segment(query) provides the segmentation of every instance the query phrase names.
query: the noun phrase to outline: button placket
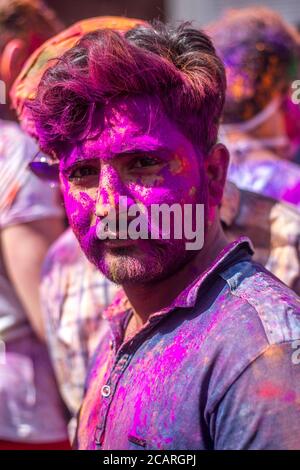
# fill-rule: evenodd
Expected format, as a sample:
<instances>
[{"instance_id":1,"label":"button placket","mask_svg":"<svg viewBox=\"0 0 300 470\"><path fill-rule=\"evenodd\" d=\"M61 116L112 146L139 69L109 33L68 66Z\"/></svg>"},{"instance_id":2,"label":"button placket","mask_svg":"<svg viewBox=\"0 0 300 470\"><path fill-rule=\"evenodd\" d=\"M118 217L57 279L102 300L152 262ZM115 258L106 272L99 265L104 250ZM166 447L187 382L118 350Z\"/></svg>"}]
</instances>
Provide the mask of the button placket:
<instances>
[{"instance_id":1,"label":"button placket","mask_svg":"<svg viewBox=\"0 0 300 470\"><path fill-rule=\"evenodd\" d=\"M102 402L100 415L98 424L95 430L94 441L98 449L101 448L104 440L107 417L110 405L113 399L116 388L119 381L131 358L140 345L160 320L159 318L149 324L144 330L140 332L133 338L127 342L122 344L117 353L114 364L106 378L105 383L101 390ZM111 351L113 351L115 346L113 340L109 345ZM102 393L104 387L104 395L104 397ZM109 387L109 394L108 392L108 388L105 387ZM130 350L130 352L124 352Z\"/></svg>"},{"instance_id":2,"label":"button placket","mask_svg":"<svg viewBox=\"0 0 300 470\"><path fill-rule=\"evenodd\" d=\"M113 398L114 393L116 389L117 384L121 377L124 370L129 362L130 356L129 354L125 354L120 357L120 360L116 360L109 377L105 384L102 386L101 391L102 400L101 407L102 412L95 430L94 439L97 448L101 448L104 438L105 431L105 427L108 411Z\"/></svg>"},{"instance_id":3,"label":"button placket","mask_svg":"<svg viewBox=\"0 0 300 470\"><path fill-rule=\"evenodd\" d=\"M111 347L110 350L110 357L108 362L107 369L104 379L104 384L99 392L101 396L101 404L99 412L98 423L95 429L94 436L94 442L97 448L101 448L102 443L103 439L103 434L104 424L107 408L109 405L109 397L103 397L102 393L103 387L107 386L108 384L111 373L114 367L115 359L114 354ZM113 344L111 341L109 344Z\"/></svg>"},{"instance_id":4,"label":"button placket","mask_svg":"<svg viewBox=\"0 0 300 470\"><path fill-rule=\"evenodd\" d=\"M104 398L106 398L110 396L111 390L110 386L108 385L104 385L101 390L101 393Z\"/></svg>"}]
</instances>

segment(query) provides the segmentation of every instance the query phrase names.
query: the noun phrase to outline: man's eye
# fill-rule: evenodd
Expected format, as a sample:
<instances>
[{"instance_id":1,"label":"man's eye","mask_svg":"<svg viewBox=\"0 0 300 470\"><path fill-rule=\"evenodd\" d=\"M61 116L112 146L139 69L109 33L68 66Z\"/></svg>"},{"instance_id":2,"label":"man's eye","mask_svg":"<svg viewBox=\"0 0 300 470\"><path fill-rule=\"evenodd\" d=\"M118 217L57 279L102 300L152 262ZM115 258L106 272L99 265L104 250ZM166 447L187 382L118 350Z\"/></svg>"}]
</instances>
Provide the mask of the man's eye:
<instances>
[{"instance_id":1,"label":"man's eye","mask_svg":"<svg viewBox=\"0 0 300 470\"><path fill-rule=\"evenodd\" d=\"M98 174L98 169L92 166L81 166L83 167L79 167L70 172L69 177L70 180L79 180L90 176L94 176Z\"/></svg>"},{"instance_id":2,"label":"man's eye","mask_svg":"<svg viewBox=\"0 0 300 470\"><path fill-rule=\"evenodd\" d=\"M132 166L133 169L147 168L148 167L154 166L160 163L158 159L154 157L150 157L146 156L145 157L141 157L135 160Z\"/></svg>"}]
</instances>

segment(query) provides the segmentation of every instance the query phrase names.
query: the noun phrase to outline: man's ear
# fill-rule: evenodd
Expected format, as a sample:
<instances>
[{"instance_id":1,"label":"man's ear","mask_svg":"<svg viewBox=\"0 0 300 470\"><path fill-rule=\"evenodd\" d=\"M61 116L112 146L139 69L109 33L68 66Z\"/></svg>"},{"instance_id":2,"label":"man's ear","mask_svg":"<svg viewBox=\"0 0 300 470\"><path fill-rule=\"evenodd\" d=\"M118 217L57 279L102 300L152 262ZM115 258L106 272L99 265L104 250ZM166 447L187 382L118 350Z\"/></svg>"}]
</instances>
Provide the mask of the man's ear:
<instances>
[{"instance_id":1,"label":"man's ear","mask_svg":"<svg viewBox=\"0 0 300 470\"><path fill-rule=\"evenodd\" d=\"M0 62L0 74L1 78L5 83L8 91L19 73L23 65L27 58L28 52L28 48L24 40L20 39L11 39L5 46L2 52Z\"/></svg>"},{"instance_id":2,"label":"man's ear","mask_svg":"<svg viewBox=\"0 0 300 470\"><path fill-rule=\"evenodd\" d=\"M208 186L209 206L218 206L221 202L223 194L223 191L226 179L227 170L229 162L229 153L226 147L220 143L214 145L205 159L205 167L207 178Z\"/></svg>"}]
</instances>

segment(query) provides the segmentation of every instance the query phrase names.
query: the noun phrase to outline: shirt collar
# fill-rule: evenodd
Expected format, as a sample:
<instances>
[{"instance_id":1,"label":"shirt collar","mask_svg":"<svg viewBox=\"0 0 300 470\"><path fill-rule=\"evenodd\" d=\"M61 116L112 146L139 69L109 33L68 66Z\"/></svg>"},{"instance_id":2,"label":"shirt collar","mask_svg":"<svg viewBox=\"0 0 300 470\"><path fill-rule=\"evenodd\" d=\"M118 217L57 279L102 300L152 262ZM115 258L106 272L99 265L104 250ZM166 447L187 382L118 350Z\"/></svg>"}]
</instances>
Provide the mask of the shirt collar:
<instances>
[{"instance_id":1,"label":"shirt collar","mask_svg":"<svg viewBox=\"0 0 300 470\"><path fill-rule=\"evenodd\" d=\"M208 278L223 270L234 261L238 261L246 256L252 256L255 251L251 242L247 237L243 236L228 244L219 254L209 268L202 273L186 288L179 294L169 306L153 314L149 318L150 321L166 314L176 308L191 308L195 306L199 289ZM127 316L126 313L131 310L131 305L123 290L121 290L116 296L113 302L103 313L103 317L112 323L119 324L124 322Z\"/></svg>"}]
</instances>

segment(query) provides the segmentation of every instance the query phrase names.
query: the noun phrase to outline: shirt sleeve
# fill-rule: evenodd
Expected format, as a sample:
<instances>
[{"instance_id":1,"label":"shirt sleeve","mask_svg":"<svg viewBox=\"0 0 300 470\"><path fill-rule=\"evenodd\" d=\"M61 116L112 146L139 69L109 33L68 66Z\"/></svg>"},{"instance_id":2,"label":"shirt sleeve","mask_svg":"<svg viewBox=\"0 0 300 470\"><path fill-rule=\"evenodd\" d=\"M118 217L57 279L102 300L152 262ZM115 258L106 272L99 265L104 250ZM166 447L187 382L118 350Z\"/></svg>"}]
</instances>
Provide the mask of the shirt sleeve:
<instances>
[{"instance_id":1,"label":"shirt sleeve","mask_svg":"<svg viewBox=\"0 0 300 470\"><path fill-rule=\"evenodd\" d=\"M211 427L214 443L214 448L218 450L248 450L252 449L263 450L293 450L300 449L300 340L295 340L268 347L266 351L253 361L235 381L227 391L212 414L211 419Z\"/></svg>"}]
</instances>

